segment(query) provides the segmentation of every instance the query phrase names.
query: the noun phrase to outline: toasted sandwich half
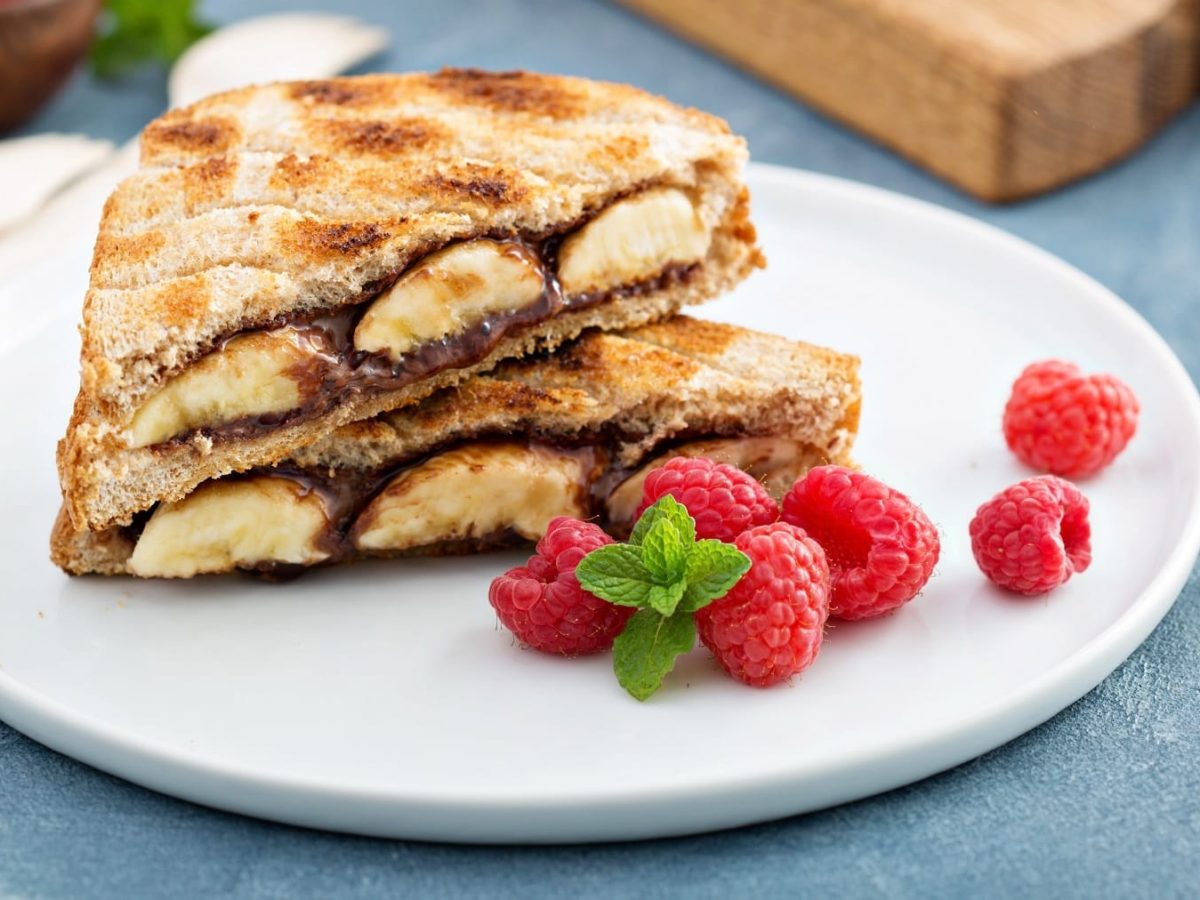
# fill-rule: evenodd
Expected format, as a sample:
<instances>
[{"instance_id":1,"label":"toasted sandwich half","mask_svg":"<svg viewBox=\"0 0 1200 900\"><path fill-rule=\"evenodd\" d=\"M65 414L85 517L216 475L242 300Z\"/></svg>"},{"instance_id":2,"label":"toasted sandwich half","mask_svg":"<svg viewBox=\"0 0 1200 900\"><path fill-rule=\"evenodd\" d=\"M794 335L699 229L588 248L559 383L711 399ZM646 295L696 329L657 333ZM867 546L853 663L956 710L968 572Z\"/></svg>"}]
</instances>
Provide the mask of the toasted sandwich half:
<instances>
[{"instance_id":1,"label":"toasted sandwich half","mask_svg":"<svg viewBox=\"0 0 1200 900\"><path fill-rule=\"evenodd\" d=\"M406 408L344 426L275 466L207 481L177 501L160 504L129 524L96 531L79 530L63 510L51 535L52 560L69 573L129 574L146 577L183 577L243 569L278 575L360 557L475 551L538 538L551 518L560 514L593 519L618 534L630 527L646 473L676 455L705 455L740 466L762 480L776 497L813 464L848 461L861 407L857 358L771 335L682 316L617 334L592 331L557 352L508 362Z\"/></svg>"},{"instance_id":2,"label":"toasted sandwich half","mask_svg":"<svg viewBox=\"0 0 1200 900\"><path fill-rule=\"evenodd\" d=\"M379 75L248 88L215 96L150 123L142 137L141 170L118 187L102 214L83 314L81 388L57 459L67 513L80 529L127 523L154 503L179 499L207 479L274 463L347 423L410 404L508 358L552 348L591 327L616 329L654 321L730 288L761 263L742 179L746 145L718 119L621 85L534 74L447 70L433 74Z\"/></svg>"}]
</instances>

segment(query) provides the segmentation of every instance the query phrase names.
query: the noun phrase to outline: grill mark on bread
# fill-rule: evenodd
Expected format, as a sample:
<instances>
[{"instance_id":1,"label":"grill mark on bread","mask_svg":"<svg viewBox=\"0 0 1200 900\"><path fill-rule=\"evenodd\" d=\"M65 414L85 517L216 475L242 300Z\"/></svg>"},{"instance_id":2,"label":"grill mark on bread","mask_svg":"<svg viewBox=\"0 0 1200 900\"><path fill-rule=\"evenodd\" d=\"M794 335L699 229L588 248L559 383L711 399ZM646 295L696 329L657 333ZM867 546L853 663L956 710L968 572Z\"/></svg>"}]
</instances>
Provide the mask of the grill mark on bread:
<instances>
[{"instance_id":1,"label":"grill mark on bread","mask_svg":"<svg viewBox=\"0 0 1200 900\"><path fill-rule=\"evenodd\" d=\"M375 247L389 238L391 233L375 223L319 223L305 220L297 223L295 231L299 243L304 250L337 255L354 256L367 249Z\"/></svg>"},{"instance_id":2,"label":"grill mark on bread","mask_svg":"<svg viewBox=\"0 0 1200 900\"><path fill-rule=\"evenodd\" d=\"M444 204L474 199L470 192L496 200L475 214L479 219L496 209L510 208L544 193L544 187L530 183L522 170L483 163L452 163L439 166L437 171L406 172L406 167L384 157L376 158L371 166L349 171L333 156L318 154L303 156L290 153L250 162L240 157L215 157L174 170L169 179L173 198L183 196L189 202L161 203L153 196L140 195L136 202L119 203L120 214L109 212L109 235L126 236L152 230L196 226L195 218L251 208L263 211L276 210L313 219L334 222L351 220L366 221L363 216L374 213L382 223L401 210L408 216L448 212ZM400 205L387 202L400 180L411 195ZM366 208L351 196L373 189L380 192L374 199L376 206ZM239 176L255 184L252 201L238 194L247 187L238 184ZM502 198L498 189L500 184L506 185ZM587 204L608 202L608 197ZM133 187L128 182L119 192ZM612 194L629 194L628 189Z\"/></svg>"},{"instance_id":3,"label":"grill mark on bread","mask_svg":"<svg viewBox=\"0 0 1200 900\"><path fill-rule=\"evenodd\" d=\"M215 202L230 192L236 177L237 163L227 156L214 156L197 165L183 170L183 190L186 210L189 216L206 205Z\"/></svg>"},{"instance_id":4,"label":"grill mark on bread","mask_svg":"<svg viewBox=\"0 0 1200 900\"><path fill-rule=\"evenodd\" d=\"M166 239L162 232L152 230L126 235L113 235L102 232L97 237L94 249L91 267L93 280L103 283L102 272L122 267L146 264L166 245Z\"/></svg>"},{"instance_id":5,"label":"grill mark on bread","mask_svg":"<svg viewBox=\"0 0 1200 900\"><path fill-rule=\"evenodd\" d=\"M680 341L678 332L672 328L655 325L644 326L637 331L637 337L642 340L682 354L718 357L725 353L739 338L739 330L735 327L721 323L704 320L696 320L693 326L687 331L685 341Z\"/></svg>"},{"instance_id":6,"label":"grill mark on bread","mask_svg":"<svg viewBox=\"0 0 1200 900\"><path fill-rule=\"evenodd\" d=\"M446 68L428 77L430 84L437 89L465 101L499 111L525 113L557 119L563 119L581 114L584 108L584 99L581 94L566 87L556 79L523 71L491 72L473 68L458 69Z\"/></svg>"},{"instance_id":7,"label":"grill mark on bread","mask_svg":"<svg viewBox=\"0 0 1200 900\"><path fill-rule=\"evenodd\" d=\"M391 155L421 149L443 136L444 130L435 121L412 118L400 118L387 121L350 121L334 119L323 120L319 125L338 146L360 152L381 155Z\"/></svg>"},{"instance_id":8,"label":"grill mark on bread","mask_svg":"<svg viewBox=\"0 0 1200 900\"><path fill-rule=\"evenodd\" d=\"M382 99L385 95L380 84L368 80L327 79L296 82L288 86L288 94L294 100L316 104L336 106L355 106L373 102Z\"/></svg>"},{"instance_id":9,"label":"grill mark on bread","mask_svg":"<svg viewBox=\"0 0 1200 900\"><path fill-rule=\"evenodd\" d=\"M512 412L530 412L549 406L558 405L562 403L559 398L547 391L527 385L519 384L511 384L513 390L503 398L503 406Z\"/></svg>"},{"instance_id":10,"label":"grill mark on bread","mask_svg":"<svg viewBox=\"0 0 1200 900\"><path fill-rule=\"evenodd\" d=\"M166 283L161 286L151 295L148 310L164 321L179 320L202 317L212 301L211 289L204 285L196 284L194 277L179 281Z\"/></svg>"},{"instance_id":11,"label":"grill mark on bread","mask_svg":"<svg viewBox=\"0 0 1200 900\"><path fill-rule=\"evenodd\" d=\"M645 153L649 147L649 141L643 136L622 135L612 139L600 146L590 151L588 155L593 162L625 164Z\"/></svg>"},{"instance_id":12,"label":"grill mark on bread","mask_svg":"<svg viewBox=\"0 0 1200 900\"><path fill-rule=\"evenodd\" d=\"M376 222L322 220L309 217L281 203L269 206L243 205L208 211L214 213L236 213L245 210L247 224L256 225L262 233L262 244L252 241L236 246L217 244L205 253L197 252L185 263L160 272L154 265L154 257L166 248L167 237L163 229L117 233L102 233L96 241L91 272L93 289L114 292L145 290L167 281L201 276L212 270L237 268L290 278L296 274L287 262L301 259L308 263L325 264L331 260L360 257L408 234L412 229L412 220L402 217ZM227 220L213 227L214 232L227 231L240 223ZM277 211L285 213L286 217L276 216L260 225L259 218ZM410 252L421 252L421 247L413 245ZM161 323L169 327L178 323Z\"/></svg>"},{"instance_id":13,"label":"grill mark on bread","mask_svg":"<svg viewBox=\"0 0 1200 900\"><path fill-rule=\"evenodd\" d=\"M463 194L492 206L497 206L520 199L526 193L524 188L511 183L500 175L462 178L438 174L430 176L425 183L435 191Z\"/></svg>"},{"instance_id":14,"label":"grill mark on bread","mask_svg":"<svg viewBox=\"0 0 1200 900\"><path fill-rule=\"evenodd\" d=\"M333 161L324 155L313 155L302 158L294 153L288 153L275 163L269 179L270 186L276 189L305 187L319 179L322 173L333 165Z\"/></svg>"},{"instance_id":15,"label":"grill mark on bread","mask_svg":"<svg viewBox=\"0 0 1200 900\"><path fill-rule=\"evenodd\" d=\"M228 118L214 117L191 120L182 117L186 113L178 113L152 123L146 127L142 139L143 148L147 145L164 145L174 149L215 155L224 152L237 143L240 133L236 124Z\"/></svg>"}]
</instances>

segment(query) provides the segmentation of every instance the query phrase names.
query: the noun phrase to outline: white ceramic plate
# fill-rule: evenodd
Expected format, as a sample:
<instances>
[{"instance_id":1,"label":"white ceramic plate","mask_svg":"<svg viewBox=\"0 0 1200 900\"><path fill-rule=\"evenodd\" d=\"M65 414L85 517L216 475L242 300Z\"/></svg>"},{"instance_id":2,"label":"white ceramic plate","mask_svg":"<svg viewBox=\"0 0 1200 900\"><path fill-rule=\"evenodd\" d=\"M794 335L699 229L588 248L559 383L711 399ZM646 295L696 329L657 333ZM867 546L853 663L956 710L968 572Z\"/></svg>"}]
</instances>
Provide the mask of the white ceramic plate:
<instances>
[{"instance_id":1,"label":"white ceramic plate","mask_svg":"<svg viewBox=\"0 0 1200 900\"><path fill-rule=\"evenodd\" d=\"M865 468L911 493L944 530L944 560L925 594L890 619L832 628L818 662L792 685L758 692L728 680L702 650L685 659L660 694L641 706L619 691L605 657L568 661L521 650L497 627L485 597L488 581L519 555L364 564L319 572L282 586L233 577L184 584L65 578L46 561L46 538L58 503L52 456L76 386L74 323L86 269L84 251L5 289L0 304L14 310L0 339L2 537L0 552L0 716L55 749L141 784L198 802L286 822L387 836L463 841L545 842L639 838L692 832L784 816L868 795L937 772L1001 744L1049 717L1093 687L1141 642L1175 600L1200 547L1200 402L1182 367L1144 321L1099 285L1041 251L966 218L874 189L783 169L755 167L750 183L770 268L706 311L714 317L835 346L862 355L866 398L858 456ZM1004 448L998 425L1010 382L1025 363L1053 355L1126 378L1144 404L1140 433L1115 466L1084 486L1093 503L1095 564L1048 599L1015 599L989 587L971 561L965 529L976 505L1026 474Z\"/></svg>"}]
</instances>

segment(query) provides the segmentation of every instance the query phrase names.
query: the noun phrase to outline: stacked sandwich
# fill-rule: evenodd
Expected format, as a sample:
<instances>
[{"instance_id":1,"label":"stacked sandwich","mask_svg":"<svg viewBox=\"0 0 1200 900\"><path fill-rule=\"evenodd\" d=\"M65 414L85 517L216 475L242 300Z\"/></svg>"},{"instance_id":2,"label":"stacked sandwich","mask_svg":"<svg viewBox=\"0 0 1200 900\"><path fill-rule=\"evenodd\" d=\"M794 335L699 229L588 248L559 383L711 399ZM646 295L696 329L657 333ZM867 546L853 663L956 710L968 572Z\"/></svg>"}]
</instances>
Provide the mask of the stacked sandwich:
<instances>
[{"instance_id":1,"label":"stacked sandwich","mask_svg":"<svg viewBox=\"0 0 1200 900\"><path fill-rule=\"evenodd\" d=\"M855 358L781 338L676 315L734 286L761 263L742 177L746 147L720 120L623 86L529 74L447 70L431 75L373 76L265 86L223 94L166 115L145 129L140 171L119 186L103 212L84 309L81 388L57 459L64 502L50 541L54 561L68 572L176 577L243 569L279 575L357 557L469 551L537 537L556 514L596 519L616 532L629 525L646 472L678 454L711 456L746 468L778 493L815 462L846 461L857 423L859 392Z\"/></svg>"}]
</instances>

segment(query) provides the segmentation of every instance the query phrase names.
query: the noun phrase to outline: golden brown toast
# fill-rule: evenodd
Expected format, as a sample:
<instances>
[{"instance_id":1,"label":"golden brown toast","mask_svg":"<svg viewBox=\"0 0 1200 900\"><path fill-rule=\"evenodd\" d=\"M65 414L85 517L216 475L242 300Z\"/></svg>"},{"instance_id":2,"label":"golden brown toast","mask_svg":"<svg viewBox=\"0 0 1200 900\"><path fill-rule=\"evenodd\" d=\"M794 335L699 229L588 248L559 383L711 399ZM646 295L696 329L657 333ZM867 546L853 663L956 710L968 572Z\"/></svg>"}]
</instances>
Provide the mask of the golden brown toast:
<instances>
[{"instance_id":1,"label":"golden brown toast","mask_svg":"<svg viewBox=\"0 0 1200 900\"><path fill-rule=\"evenodd\" d=\"M160 505L149 519L93 532L76 529L61 513L51 540L53 561L70 573L190 575L192 563L201 571L305 566L359 557L474 550L538 536L551 515L569 514L598 519L618 533L629 524L646 471L677 454L709 455L741 466L763 480L776 497L813 463L848 462L861 408L857 358L830 350L732 326L682 317L616 334L591 331L553 354L504 362L489 374L476 376L407 408L346 425L272 468L208 482L178 503ZM246 516L258 534L276 518L281 530L311 521L313 529L270 558L232 548L242 538L227 524L242 516L235 504L249 494ZM133 555L165 510L173 514L177 526L155 536L159 544L206 533L217 546ZM391 532L372 544L368 520L391 519ZM211 511L189 521L185 515L197 496L211 499ZM430 515L428 506L448 506L444 515ZM396 522L415 523L397 537ZM382 498L393 504L388 516L381 513ZM270 491L246 488L261 481Z\"/></svg>"},{"instance_id":2,"label":"golden brown toast","mask_svg":"<svg viewBox=\"0 0 1200 900\"><path fill-rule=\"evenodd\" d=\"M82 323L81 387L58 459L67 515L79 528L123 524L155 502L177 500L202 481L278 461L340 426L415 402L507 358L554 347L591 327L614 329L650 322L730 288L760 264L742 176L746 145L718 119L622 85L545 75L448 70L433 74L379 75L253 87L218 95L161 117L144 130L140 171L118 187L104 208ZM655 242L632 255L620 238L645 233ZM463 247L483 260L462 261Z\"/></svg>"}]
</instances>

